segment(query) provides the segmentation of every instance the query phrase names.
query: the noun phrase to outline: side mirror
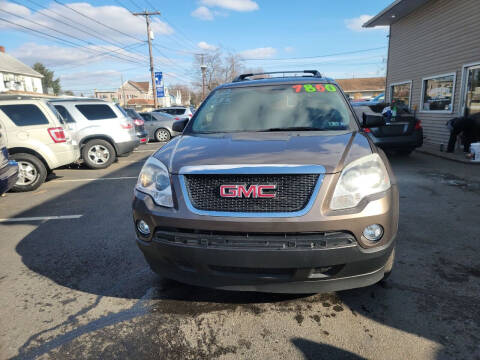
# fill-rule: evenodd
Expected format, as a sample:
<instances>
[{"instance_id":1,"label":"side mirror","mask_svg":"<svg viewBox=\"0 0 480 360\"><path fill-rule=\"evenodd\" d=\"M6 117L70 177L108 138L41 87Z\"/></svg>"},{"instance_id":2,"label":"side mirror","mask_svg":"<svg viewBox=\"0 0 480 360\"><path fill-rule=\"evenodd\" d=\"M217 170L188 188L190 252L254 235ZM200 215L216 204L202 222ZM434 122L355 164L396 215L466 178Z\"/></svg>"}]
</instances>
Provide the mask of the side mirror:
<instances>
[{"instance_id":1,"label":"side mirror","mask_svg":"<svg viewBox=\"0 0 480 360\"><path fill-rule=\"evenodd\" d=\"M362 127L367 128L384 126L385 124L385 120L383 116L384 115L370 114L363 113L362 118L363 116L363 120Z\"/></svg>"},{"instance_id":2,"label":"side mirror","mask_svg":"<svg viewBox=\"0 0 480 360\"><path fill-rule=\"evenodd\" d=\"M176 132L183 132L189 120L190 119L185 119L181 120L175 120L172 126L172 130Z\"/></svg>"}]
</instances>

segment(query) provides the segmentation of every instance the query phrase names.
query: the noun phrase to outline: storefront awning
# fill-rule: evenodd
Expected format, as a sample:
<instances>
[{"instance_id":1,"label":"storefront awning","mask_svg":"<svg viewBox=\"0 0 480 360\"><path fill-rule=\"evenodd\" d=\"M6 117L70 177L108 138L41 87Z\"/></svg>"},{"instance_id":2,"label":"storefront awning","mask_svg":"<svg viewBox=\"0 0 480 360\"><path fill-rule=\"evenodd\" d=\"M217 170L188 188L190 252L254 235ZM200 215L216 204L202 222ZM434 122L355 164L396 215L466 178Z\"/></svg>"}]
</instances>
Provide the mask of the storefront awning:
<instances>
[{"instance_id":1,"label":"storefront awning","mask_svg":"<svg viewBox=\"0 0 480 360\"><path fill-rule=\"evenodd\" d=\"M394 2L378 14L364 24L363 23L363 27L370 28L378 26L383 26L390 25L394 23L403 17L409 14L416 9L431 0L397 0Z\"/></svg>"}]
</instances>

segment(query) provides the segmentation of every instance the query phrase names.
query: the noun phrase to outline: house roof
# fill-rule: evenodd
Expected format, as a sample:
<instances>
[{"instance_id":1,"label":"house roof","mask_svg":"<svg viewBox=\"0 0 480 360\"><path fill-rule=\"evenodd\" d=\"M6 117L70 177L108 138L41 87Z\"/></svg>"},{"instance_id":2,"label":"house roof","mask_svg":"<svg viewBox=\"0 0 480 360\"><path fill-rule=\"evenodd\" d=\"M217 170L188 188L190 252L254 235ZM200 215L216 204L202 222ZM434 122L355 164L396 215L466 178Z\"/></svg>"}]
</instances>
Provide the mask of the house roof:
<instances>
[{"instance_id":1,"label":"house roof","mask_svg":"<svg viewBox=\"0 0 480 360\"><path fill-rule=\"evenodd\" d=\"M426 3L431 0L396 0L386 8L364 24L363 23L363 27L369 28L379 26L391 25L400 19L406 16L418 8Z\"/></svg>"},{"instance_id":2,"label":"house roof","mask_svg":"<svg viewBox=\"0 0 480 360\"><path fill-rule=\"evenodd\" d=\"M0 52L0 72L31 76L41 78L44 76L39 73L28 66L7 53Z\"/></svg>"},{"instance_id":3,"label":"house roof","mask_svg":"<svg viewBox=\"0 0 480 360\"><path fill-rule=\"evenodd\" d=\"M127 101L127 105L149 105L154 106L154 100L152 99L134 98L135 99L130 99Z\"/></svg>"},{"instance_id":4,"label":"house roof","mask_svg":"<svg viewBox=\"0 0 480 360\"><path fill-rule=\"evenodd\" d=\"M117 93L117 91L105 90L94 90L95 93L101 94L105 93L110 94L110 93L113 94Z\"/></svg>"},{"instance_id":5,"label":"house roof","mask_svg":"<svg viewBox=\"0 0 480 360\"><path fill-rule=\"evenodd\" d=\"M143 92L148 92L149 90L149 83L148 81L144 82L140 82L130 81L131 80L127 81L133 86L139 90Z\"/></svg>"},{"instance_id":6,"label":"house roof","mask_svg":"<svg viewBox=\"0 0 480 360\"><path fill-rule=\"evenodd\" d=\"M383 91L385 88L386 81L385 77L374 77L370 78L362 78L340 79L334 80L340 85L344 92L350 92L373 91Z\"/></svg>"}]
</instances>

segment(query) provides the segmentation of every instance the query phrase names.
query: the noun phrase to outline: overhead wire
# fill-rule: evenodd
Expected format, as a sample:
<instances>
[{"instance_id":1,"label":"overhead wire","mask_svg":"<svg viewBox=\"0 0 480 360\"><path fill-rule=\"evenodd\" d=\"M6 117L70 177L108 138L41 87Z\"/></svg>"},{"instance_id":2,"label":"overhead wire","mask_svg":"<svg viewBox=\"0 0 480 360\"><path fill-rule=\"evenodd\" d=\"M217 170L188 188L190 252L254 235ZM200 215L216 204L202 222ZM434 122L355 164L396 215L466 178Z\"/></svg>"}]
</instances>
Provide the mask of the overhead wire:
<instances>
[{"instance_id":1,"label":"overhead wire","mask_svg":"<svg viewBox=\"0 0 480 360\"><path fill-rule=\"evenodd\" d=\"M31 3L37 6L40 9L34 9L15 0L9 0L28 9L52 20L56 22L61 23L72 28L98 39L116 46L118 46L118 42L107 37L103 33L103 36L100 36L96 33L86 30L85 26L79 22L69 17L66 17L65 14L61 14L51 9L43 7L33 0L27 0ZM46 14L51 13L64 18L69 19L70 23L64 21L56 17ZM78 24L79 26L75 25Z\"/></svg>"},{"instance_id":2,"label":"overhead wire","mask_svg":"<svg viewBox=\"0 0 480 360\"><path fill-rule=\"evenodd\" d=\"M388 48L385 46L381 46L383 47L380 47L365 49L351 51L343 52L313 56L300 57L282 58L242 58L242 60L247 61L283 61L292 60L311 59L328 57L344 55L348 55L366 52Z\"/></svg>"},{"instance_id":3,"label":"overhead wire","mask_svg":"<svg viewBox=\"0 0 480 360\"><path fill-rule=\"evenodd\" d=\"M54 35L49 34L39 30L33 29L29 27L19 24L4 18L0 18L0 21L3 21L11 24L15 26L23 28L29 30L29 31L41 34L44 36L53 38L57 40L75 47L86 49L86 50L92 52L97 53L100 51L88 47L83 45L78 44L69 40L63 39ZM117 58L123 61L131 62L140 64L139 60L131 60L129 59L116 56L117 55L110 54L110 56ZM119 49L115 50L110 50L108 51L112 53L116 51L119 51ZM4 11L2 10L0 9L0 11Z\"/></svg>"},{"instance_id":4,"label":"overhead wire","mask_svg":"<svg viewBox=\"0 0 480 360\"><path fill-rule=\"evenodd\" d=\"M129 34L110 26L103 23L75 9L70 6L65 4L58 0L52 0L65 8L69 9L74 12L81 16L90 20L104 27L121 34L128 37L132 38L138 41L143 41Z\"/></svg>"}]
</instances>

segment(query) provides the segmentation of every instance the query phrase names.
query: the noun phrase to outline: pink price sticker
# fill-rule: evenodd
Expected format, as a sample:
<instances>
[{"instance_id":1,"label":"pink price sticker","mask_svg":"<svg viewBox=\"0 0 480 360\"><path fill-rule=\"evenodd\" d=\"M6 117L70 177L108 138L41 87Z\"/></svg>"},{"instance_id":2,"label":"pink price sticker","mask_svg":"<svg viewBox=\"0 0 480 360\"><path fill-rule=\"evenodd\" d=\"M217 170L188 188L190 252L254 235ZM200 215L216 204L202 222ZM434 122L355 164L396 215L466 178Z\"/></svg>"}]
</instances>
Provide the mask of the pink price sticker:
<instances>
[{"instance_id":1,"label":"pink price sticker","mask_svg":"<svg viewBox=\"0 0 480 360\"><path fill-rule=\"evenodd\" d=\"M300 85L293 85L292 88L294 89L295 93L299 93L303 92L307 93L320 92L320 93L327 92L336 92L337 90L335 86L331 84L314 84L316 85L308 84L302 84L304 85L298 84Z\"/></svg>"}]
</instances>

